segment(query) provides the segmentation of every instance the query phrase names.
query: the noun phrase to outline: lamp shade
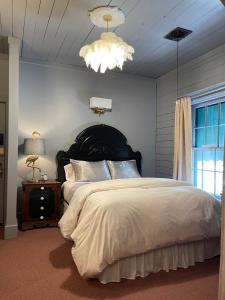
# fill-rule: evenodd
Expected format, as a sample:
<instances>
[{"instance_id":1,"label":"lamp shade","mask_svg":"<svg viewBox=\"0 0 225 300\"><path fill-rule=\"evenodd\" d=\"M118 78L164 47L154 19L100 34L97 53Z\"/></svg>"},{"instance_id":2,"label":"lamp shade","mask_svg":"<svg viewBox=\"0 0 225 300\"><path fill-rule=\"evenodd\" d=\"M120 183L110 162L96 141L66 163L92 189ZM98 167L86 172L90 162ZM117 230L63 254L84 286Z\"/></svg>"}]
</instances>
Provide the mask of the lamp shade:
<instances>
[{"instance_id":1,"label":"lamp shade","mask_svg":"<svg viewBox=\"0 0 225 300\"><path fill-rule=\"evenodd\" d=\"M29 155L44 155L45 153L45 143L44 139L36 138L28 138L24 140L24 154Z\"/></svg>"}]
</instances>

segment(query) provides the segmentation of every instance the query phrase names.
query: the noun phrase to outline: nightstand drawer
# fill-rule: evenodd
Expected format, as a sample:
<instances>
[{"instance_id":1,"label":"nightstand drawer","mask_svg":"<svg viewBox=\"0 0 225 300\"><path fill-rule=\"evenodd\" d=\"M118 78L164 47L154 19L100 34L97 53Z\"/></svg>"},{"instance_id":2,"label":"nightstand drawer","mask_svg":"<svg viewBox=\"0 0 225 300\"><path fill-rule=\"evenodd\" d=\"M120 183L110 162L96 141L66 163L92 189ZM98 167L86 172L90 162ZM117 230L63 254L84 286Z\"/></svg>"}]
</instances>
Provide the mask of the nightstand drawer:
<instances>
[{"instance_id":1,"label":"nightstand drawer","mask_svg":"<svg viewBox=\"0 0 225 300\"><path fill-rule=\"evenodd\" d=\"M29 199L33 201L46 201L54 199L54 192L52 188L48 187L47 187L43 190L38 189L40 188L33 188L29 193Z\"/></svg>"},{"instance_id":2,"label":"nightstand drawer","mask_svg":"<svg viewBox=\"0 0 225 300\"><path fill-rule=\"evenodd\" d=\"M51 188L47 187L43 188L45 189L38 188L34 188L30 191L29 196L29 214L31 218L38 218L43 219L47 217L51 217L54 211L54 192Z\"/></svg>"}]
</instances>

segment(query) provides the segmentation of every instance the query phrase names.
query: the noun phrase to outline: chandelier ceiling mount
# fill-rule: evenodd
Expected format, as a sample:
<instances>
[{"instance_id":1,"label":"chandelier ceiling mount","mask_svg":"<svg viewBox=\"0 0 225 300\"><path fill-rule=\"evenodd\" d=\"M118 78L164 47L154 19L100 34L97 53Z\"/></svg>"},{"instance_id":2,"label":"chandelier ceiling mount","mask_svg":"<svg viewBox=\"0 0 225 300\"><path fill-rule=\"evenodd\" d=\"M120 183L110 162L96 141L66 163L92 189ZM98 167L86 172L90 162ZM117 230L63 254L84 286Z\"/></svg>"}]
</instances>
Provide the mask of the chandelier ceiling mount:
<instances>
[{"instance_id":1,"label":"chandelier ceiling mount","mask_svg":"<svg viewBox=\"0 0 225 300\"><path fill-rule=\"evenodd\" d=\"M106 24L107 21L110 29L111 28L119 26L125 23L125 16L121 9L115 6L99 6L101 7L94 8L94 9L89 11L89 16L92 23L96 26L101 28L105 28Z\"/></svg>"}]
</instances>

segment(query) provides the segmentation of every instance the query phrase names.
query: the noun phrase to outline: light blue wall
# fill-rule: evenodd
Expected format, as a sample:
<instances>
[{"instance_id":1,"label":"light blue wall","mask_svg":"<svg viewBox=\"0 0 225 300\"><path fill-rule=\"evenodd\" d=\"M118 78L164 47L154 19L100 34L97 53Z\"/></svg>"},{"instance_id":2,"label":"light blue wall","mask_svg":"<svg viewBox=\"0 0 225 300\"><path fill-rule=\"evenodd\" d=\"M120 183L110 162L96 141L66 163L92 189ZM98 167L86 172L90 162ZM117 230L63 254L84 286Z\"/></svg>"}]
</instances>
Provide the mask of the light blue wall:
<instances>
[{"instance_id":1,"label":"light blue wall","mask_svg":"<svg viewBox=\"0 0 225 300\"><path fill-rule=\"evenodd\" d=\"M155 139L156 117L156 89L155 80L149 78L137 76L116 73L98 74L79 68L72 68L61 66L54 66L42 65L31 63L21 62L20 85L19 141L21 145L24 138L29 136L33 130L41 131L42 136L46 141L47 155L40 159L40 164L43 170L47 172L50 178L56 178L56 170L55 157L58 150L67 150L72 143L79 132L90 125L101 123L108 124L117 128L127 137L128 143L132 146L134 150L140 150L143 156L143 175L148 176L154 176L155 162ZM103 97L112 99L112 112L104 115L100 117L92 112L89 108L89 100L91 96ZM19 178L19 182L29 176L28 170L25 166L25 157L21 155L18 162Z\"/></svg>"}]
</instances>

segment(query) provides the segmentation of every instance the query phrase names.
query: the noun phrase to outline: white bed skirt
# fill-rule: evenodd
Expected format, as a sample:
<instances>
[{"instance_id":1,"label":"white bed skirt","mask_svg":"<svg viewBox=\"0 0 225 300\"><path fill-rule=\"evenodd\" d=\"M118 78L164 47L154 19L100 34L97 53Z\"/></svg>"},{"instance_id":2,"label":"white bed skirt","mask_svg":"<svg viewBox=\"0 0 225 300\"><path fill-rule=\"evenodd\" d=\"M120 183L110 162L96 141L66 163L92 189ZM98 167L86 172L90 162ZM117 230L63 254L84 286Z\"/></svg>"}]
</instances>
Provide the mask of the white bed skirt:
<instances>
[{"instance_id":1,"label":"white bed skirt","mask_svg":"<svg viewBox=\"0 0 225 300\"><path fill-rule=\"evenodd\" d=\"M165 248L152 251L142 254L122 259L111 265L110 265L97 277L100 282L104 284L111 282L119 282L123 278L130 279L134 279L137 277L146 277L151 273L155 273L163 270L167 272L170 270L175 270L178 268L186 268L195 265L196 262L202 262L206 259L219 255L220 251L220 241L219 237L214 239L206 240L172 246Z\"/></svg>"}]
</instances>

